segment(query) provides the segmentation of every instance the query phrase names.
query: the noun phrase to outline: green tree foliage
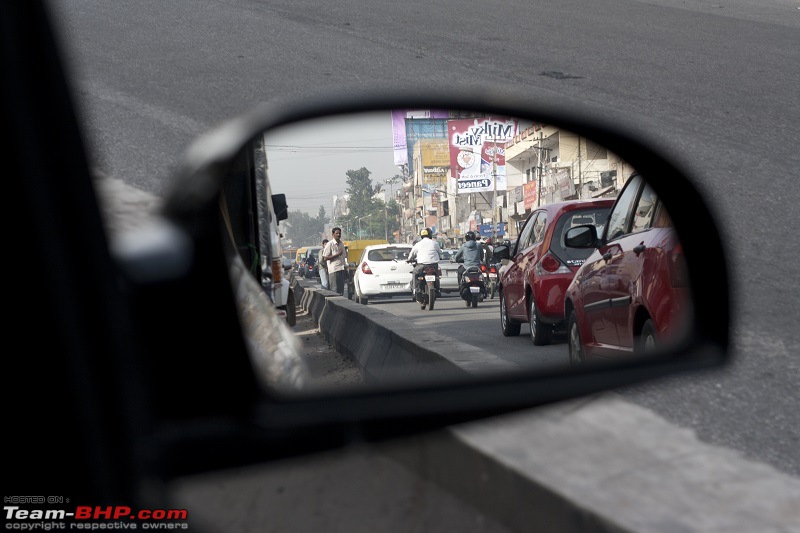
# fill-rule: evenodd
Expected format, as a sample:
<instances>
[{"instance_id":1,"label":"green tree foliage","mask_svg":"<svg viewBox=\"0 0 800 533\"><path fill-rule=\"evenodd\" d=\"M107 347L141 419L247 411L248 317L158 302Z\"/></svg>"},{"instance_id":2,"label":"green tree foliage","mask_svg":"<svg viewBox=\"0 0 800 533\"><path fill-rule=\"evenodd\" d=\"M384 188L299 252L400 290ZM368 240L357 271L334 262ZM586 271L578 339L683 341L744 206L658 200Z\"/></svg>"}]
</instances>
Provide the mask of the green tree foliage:
<instances>
[{"instance_id":1,"label":"green tree foliage","mask_svg":"<svg viewBox=\"0 0 800 533\"><path fill-rule=\"evenodd\" d=\"M392 234L398 227L401 207L393 199L387 204L376 196L384 190L381 184L374 184L370 177L371 173L367 168L363 167L357 170L350 170L346 171L348 187L345 192L349 195L347 206L348 214L340 217L336 221L343 229L343 237L347 240L359 238L370 239L382 239L388 237L392 240Z\"/></svg>"},{"instance_id":2,"label":"green tree foliage","mask_svg":"<svg viewBox=\"0 0 800 533\"><path fill-rule=\"evenodd\" d=\"M325 226L329 221L324 208L321 204L317 215L315 218L305 212L297 210L289 212L285 230L283 231L284 237L291 240L293 247L321 245L322 235Z\"/></svg>"}]
</instances>

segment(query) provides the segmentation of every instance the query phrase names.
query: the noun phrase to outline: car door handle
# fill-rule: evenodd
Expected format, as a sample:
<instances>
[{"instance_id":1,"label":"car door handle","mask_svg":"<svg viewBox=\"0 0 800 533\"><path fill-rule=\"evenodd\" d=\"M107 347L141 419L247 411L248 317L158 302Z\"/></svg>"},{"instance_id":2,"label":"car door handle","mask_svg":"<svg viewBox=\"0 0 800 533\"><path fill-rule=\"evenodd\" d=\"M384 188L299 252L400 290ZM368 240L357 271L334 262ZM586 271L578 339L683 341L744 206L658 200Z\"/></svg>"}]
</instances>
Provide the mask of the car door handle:
<instances>
[{"instance_id":1,"label":"car door handle","mask_svg":"<svg viewBox=\"0 0 800 533\"><path fill-rule=\"evenodd\" d=\"M639 254L645 251L647 247L646 246L644 243L641 243L633 248L633 252L637 254Z\"/></svg>"}]
</instances>

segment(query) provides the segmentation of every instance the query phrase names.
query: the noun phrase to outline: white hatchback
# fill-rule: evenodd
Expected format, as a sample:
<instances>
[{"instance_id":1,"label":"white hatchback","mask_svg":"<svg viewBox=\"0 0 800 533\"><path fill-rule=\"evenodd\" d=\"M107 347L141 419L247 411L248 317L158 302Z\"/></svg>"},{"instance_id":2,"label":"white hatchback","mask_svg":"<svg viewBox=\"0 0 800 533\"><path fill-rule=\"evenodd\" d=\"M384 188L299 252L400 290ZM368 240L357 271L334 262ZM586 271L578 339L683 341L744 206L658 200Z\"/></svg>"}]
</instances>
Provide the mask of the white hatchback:
<instances>
[{"instance_id":1,"label":"white hatchback","mask_svg":"<svg viewBox=\"0 0 800 533\"><path fill-rule=\"evenodd\" d=\"M381 244L367 246L364 251L355 270L354 278L355 300L363 304L367 304L369 299L379 297L408 296L412 294L412 278L413 266L406 261L413 246L406 244Z\"/></svg>"}]
</instances>

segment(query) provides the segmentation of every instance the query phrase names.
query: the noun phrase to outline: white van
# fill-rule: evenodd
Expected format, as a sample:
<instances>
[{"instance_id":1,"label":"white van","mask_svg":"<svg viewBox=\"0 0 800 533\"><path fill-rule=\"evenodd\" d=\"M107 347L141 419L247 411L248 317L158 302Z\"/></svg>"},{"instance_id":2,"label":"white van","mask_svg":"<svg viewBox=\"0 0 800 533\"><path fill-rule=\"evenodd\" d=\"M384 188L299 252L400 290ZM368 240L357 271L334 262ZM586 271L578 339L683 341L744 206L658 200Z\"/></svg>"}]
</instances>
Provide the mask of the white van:
<instances>
[{"instance_id":1,"label":"white van","mask_svg":"<svg viewBox=\"0 0 800 533\"><path fill-rule=\"evenodd\" d=\"M292 262L284 256L281 242L280 221L288 219L288 206L284 194L272 194L267 171L267 163L262 141L256 143L253 167L255 178L258 219L258 232L260 275L261 284L275 305L279 315L285 317L289 326L294 326L296 321L296 304L294 292L291 287L292 269Z\"/></svg>"}]
</instances>

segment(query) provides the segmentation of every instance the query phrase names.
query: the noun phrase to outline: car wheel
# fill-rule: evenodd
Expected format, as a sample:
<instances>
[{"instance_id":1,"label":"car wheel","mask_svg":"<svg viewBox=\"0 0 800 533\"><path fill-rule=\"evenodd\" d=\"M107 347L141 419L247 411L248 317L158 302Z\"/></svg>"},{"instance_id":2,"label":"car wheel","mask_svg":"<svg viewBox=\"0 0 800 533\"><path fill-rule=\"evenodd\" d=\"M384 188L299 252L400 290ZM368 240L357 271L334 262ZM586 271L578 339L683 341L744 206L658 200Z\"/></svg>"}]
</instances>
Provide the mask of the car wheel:
<instances>
[{"instance_id":1,"label":"car wheel","mask_svg":"<svg viewBox=\"0 0 800 533\"><path fill-rule=\"evenodd\" d=\"M533 344L538 346L551 344L552 326L543 323L536 307L535 302L535 298L532 293L530 296L530 313L529 317L530 329L530 333Z\"/></svg>"},{"instance_id":2,"label":"car wheel","mask_svg":"<svg viewBox=\"0 0 800 533\"><path fill-rule=\"evenodd\" d=\"M367 305L368 303L368 299L366 296L360 295L362 296L358 297L358 301L363 305Z\"/></svg>"},{"instance_id":3,"label":"car wheel","mask_svg":"<svg viewBox=\"0 0 800 533\"><path fill-rule=\"evenodd\" d=\"M576 311L572 310L569 317L567 329L568 335L569 360L571 364L580 364L585 362L586 358L582 343L577 317Z\"/></svg>"},{"instance_id":4,"label":"car wheel","mask_svg":"<svg viewBox=\"0 0 800 533\"><path fill-rule=\"evenodd\" d=\"M647 354L652 352L656 349L658 344L656 334L656 329L654 323L650 318L644 322L637 344L637 351L643 354Z\"/></svg>"},{"instance_id":5,"label":"car wheel","mask_svg":"<svg viewBox=\"0 0 800 533\"><path fill-rule=\"evenodd\" d=\"M505 336L516 336L520 334L521 325L517 323L512 323L507 313L506 301L502 288L499 293L500 305L500 318L502 334Z\"/></svg>"}]
</instances>

